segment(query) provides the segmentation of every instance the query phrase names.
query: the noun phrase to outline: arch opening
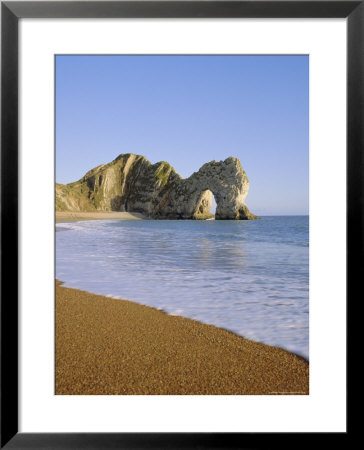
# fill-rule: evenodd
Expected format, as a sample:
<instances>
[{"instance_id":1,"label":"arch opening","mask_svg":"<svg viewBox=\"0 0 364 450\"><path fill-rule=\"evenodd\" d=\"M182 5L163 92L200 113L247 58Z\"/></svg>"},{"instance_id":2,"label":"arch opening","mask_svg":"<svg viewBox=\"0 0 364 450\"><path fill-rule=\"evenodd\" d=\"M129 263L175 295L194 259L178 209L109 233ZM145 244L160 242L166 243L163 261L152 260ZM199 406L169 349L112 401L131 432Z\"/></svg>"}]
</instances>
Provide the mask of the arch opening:
<instances>
[{"instance_id":1,"label":"arch opening","mask_svg":"<svg viewBox=\"0 0 364 450\"><path fill-rule=\"evenodd\" d=\"M216 202L215 198L212 192L208 189L202 191L197 201L196 207L193 216L194 219L199 220L215 219Z\"/></svg>"}]
</instances>

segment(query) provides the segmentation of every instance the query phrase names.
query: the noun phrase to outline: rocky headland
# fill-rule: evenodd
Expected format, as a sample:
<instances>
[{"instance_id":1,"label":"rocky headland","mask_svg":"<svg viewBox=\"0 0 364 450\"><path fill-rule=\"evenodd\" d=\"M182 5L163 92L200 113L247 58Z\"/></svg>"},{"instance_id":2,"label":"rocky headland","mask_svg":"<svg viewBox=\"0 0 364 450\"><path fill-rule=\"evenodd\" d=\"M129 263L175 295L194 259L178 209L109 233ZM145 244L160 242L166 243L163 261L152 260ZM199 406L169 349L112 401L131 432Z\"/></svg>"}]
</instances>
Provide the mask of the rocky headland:
<instances>
[{"instance_id":1,"label":"rocky headland","mask_svg":"<svg viewBox=\"0 0 364 450\"><path fill-rule=\"evenodd\" d=\"M230 157L221 162L212 161L205 164L188 178L183 179L168 162L159 162L152 165L144 156L132 154L121 154L113 161L108 164L98 166L86 173L84 177L75 182L64 185L56 183L56 211L91 212L102 211L137 212L154 219L205 219L211 216L212 194L215 198L216 206L215 219L247 220L259 218L250 212L245 203L249 188L249 181L238 158Z\"/></svg>"}]
</instances>

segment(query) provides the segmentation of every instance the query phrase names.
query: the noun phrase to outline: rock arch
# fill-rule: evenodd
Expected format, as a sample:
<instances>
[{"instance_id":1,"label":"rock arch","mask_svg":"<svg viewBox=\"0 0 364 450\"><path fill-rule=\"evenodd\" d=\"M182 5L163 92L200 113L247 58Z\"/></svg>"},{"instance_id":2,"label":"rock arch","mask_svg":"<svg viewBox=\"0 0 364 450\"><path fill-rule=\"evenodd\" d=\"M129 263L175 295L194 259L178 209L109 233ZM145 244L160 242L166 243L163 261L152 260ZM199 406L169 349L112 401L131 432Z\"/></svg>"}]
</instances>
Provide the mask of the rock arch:
<instances>
[{"instance_id":1,"label":"rock arch","mask_svg":"<svg viewBox=\"0 0 364 450\"><path fill-rule=\"evenodd\" d=\"M83 178L67 185L56 184L56 210L83 211L123 211L140 212L151 218L162 219L195 219L204 218L205 213L210 210L212 195L214 195L217 204L215 218L236 220L243 219L257 219L255 215L250 213L245 204L245 200L249 189L249 181L245 172L242 167L238 158L230 157L223 161L212 161L203 165L199 170L186 179L182 178L168 162L162 161L152 165L144 156L131 154L121 154L113 161L90 170Z\"/></svg>"},{"instance_id":2,"label":"rock arch","mask_svg":"<svg viewBox=\"0 0 364 450\"><path fill-rule=\"evenodd\" d=\"M156 212L156 216L162 216L170 218L192 219L197 218L210 210L211 206L212 194L214 195L216 203L216 208L215 219L221 219L240 220L257 218L255 215L251 214L245 204L245 200L249 190L249 181L245 172L242 167L238 158L230 157L224 161L218 162L214 161L204 164L199 170L186 179L182 179L178 180L169 194L169 202L160 210Z\"/></svg>"}]
</instances>

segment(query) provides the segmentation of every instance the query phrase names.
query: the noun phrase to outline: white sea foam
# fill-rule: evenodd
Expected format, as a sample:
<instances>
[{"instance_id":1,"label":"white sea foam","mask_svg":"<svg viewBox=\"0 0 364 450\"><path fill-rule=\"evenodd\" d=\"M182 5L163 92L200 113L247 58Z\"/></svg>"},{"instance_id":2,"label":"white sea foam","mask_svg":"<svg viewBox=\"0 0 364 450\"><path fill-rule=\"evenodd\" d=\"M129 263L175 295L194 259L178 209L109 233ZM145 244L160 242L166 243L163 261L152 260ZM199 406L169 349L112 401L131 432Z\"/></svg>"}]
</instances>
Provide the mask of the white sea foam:
<instances>
[{"instance_id":1,"label":"white sea foam","mask_svg":"<svg viewBox=\"0 0 364 450\"><path fill-rule=\"evenodd\" d=\"M258 221L90 221L57 224L57 228L63 228L65 232L56 233L56 275L65 285L116 298L124 298L160 309L170 314L181 315L228 329L251 339L282 347L308 357L308 217L264 217Z\"/></svg>"}]
</instances>

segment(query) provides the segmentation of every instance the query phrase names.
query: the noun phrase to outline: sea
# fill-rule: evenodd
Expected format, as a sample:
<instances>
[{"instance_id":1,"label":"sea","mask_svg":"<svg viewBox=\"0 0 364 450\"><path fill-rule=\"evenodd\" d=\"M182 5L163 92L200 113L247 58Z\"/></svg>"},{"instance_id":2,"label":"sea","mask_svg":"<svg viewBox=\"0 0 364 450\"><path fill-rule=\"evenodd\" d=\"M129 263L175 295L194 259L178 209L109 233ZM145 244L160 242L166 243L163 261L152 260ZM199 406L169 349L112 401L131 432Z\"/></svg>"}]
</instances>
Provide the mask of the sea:
<instances>
[{"instance_id":1,"label":"sea","mask_svg":"<svg viewBox=\"0 0 364 450\"><path fill-rule=\"evenodd\" d=\"M242 221L207 220L203 221L185 220L97 220L57 224L56 243L56 278L63 281L65 286L71 287L120 299L126 299L162 310L169 314L182 316L227 329L239 335L260 342L280 347L309 359L309 216L262 216L260 220Z\"/></svg>"}]
</instances>

